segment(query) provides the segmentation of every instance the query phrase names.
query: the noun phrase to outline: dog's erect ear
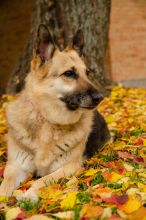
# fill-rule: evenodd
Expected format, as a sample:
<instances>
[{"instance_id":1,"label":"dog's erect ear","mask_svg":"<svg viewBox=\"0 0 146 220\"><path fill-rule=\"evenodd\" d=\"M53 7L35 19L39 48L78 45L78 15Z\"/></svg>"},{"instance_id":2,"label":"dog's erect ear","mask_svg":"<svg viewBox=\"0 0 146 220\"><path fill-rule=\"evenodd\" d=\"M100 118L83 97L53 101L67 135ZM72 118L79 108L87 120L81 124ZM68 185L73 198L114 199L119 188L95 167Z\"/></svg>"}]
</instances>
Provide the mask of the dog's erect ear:
<instances>
[{"instance_id":1,"label":"dog's erect ear","mask_svg":"<svg viewBox=\"0 0 146 220\"><path fill-rule=\"evenodd\" d=\"M53 39L50 32L47 27L43 24L40 24L38 29L37 38L37 43L36 54L38 54L42 60L43 61L51 59L55 50L55 47Z\"/></svg>"},{"instance_id":2,"label":"dog's erect ear","mask_svg":"<svg viewBox=\"0 0 146 220\"><path fill-rule=\"evenodd\" d=\"M72 43L72 47L77 51L80 56L81 56L83 52L84 42L84 38L83 33L81 29L79 29L76 33L74 37L73 38Z\"/></svg>"}]
</instances>

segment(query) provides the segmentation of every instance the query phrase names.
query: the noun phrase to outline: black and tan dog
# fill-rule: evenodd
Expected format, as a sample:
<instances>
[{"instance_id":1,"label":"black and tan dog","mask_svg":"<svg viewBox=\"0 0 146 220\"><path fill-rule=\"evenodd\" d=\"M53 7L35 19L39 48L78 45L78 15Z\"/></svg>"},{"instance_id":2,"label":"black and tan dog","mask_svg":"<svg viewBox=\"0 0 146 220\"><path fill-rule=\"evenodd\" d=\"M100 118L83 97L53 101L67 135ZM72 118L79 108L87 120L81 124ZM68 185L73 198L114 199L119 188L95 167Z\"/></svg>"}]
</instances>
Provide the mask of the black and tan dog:
<instances>
[{"instance_id":1,"label":"black and tan dog","mask_svg":"<svg viewBox=\"0 0 146 220\"><path fill-rule=\"evenodd\" d=\"M0 195L11 195L14 189L31 174L35 172L42 177L34 182L30 189L18 196L18 199L27 198L33 200L37 200L37 193L38 189L53 180L57 181L61 177L73 175L82 165L84 155L92 156L97 148L103 145L109 137L109 132L106 124L103 118L95 109L102 99L102 97L96 88L89 80L87 76L88 70L81 56L83 45L83 38L80 30L72 40L72 46L61 51L55 47L48 29L43 24L39 26L38 35L38 47L31 63L31 70L27 77L25 87L21 94L8 106L7 115L9 128L8 137L8 160L4 174L4 179L0 187Z\"/></svg>"}]
</instances>

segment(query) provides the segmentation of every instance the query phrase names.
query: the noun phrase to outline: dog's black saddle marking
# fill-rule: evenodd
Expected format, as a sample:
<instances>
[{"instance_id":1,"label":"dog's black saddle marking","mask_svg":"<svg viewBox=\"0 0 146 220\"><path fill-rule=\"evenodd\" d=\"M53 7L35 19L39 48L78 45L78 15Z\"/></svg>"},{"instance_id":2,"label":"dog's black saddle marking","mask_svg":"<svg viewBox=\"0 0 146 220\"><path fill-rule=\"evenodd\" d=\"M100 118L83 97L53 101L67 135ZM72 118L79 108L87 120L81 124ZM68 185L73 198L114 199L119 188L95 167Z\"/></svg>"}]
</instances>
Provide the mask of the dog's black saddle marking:
<instances>
[{"instance_id":1,"label":"dog's black saddle marking","mask_svg":"<svg viewBox=\"0 0 146 220\"><path fill-rule=\"evenodd\" d=\"M90 132L86 146L84 154L85 156L90 157L92 156L109 140L110 136L109 130L105 121L102 115L97 111L95 111L94 114L94 120L91 132Z\"/></svg>"}]
</instances>

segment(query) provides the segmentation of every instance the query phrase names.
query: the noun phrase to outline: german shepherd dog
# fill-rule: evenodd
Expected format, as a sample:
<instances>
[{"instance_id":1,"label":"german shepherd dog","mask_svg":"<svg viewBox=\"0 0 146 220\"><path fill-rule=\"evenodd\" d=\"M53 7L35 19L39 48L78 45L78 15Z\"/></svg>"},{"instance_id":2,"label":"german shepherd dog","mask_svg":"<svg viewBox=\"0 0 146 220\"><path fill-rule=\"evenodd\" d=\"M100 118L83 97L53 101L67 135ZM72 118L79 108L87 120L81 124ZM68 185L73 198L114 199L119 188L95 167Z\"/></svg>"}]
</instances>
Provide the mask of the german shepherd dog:
<instances>
[{"instance_id":1,"label":"german shepherd dog","mask_svg":"<svg viewBox=\"0 0 146 220\"><path fill-rule=\"evenodd\" d=\"M31 62L31 69L26 79L25 87L18 97L14 101L9 104L7 111L8 124L9 128L8 135L8 159L4 174L4 179L0 187L0 195L10 196L15 189L31 174L37 173L40 178L33 183L30 189L19 195L17 199L22 199L27 198L36 201L38 198L37 193L38 189L49 183L53 180L56 181L65 176L67 177L73 175L82 165L84 155L88 156L92 156L99 147L103 146L109 137L109 132L106 124L102 116L95 110L97 106L103 98L99 92L88 78L89 71L85 64L82 56L83 44L83 33L79 30L73 38L71 45L61 51L56 47L49 31L45 25L41 24L38 30L37 48L35 53Z\"/></svg>"}]
</instances>

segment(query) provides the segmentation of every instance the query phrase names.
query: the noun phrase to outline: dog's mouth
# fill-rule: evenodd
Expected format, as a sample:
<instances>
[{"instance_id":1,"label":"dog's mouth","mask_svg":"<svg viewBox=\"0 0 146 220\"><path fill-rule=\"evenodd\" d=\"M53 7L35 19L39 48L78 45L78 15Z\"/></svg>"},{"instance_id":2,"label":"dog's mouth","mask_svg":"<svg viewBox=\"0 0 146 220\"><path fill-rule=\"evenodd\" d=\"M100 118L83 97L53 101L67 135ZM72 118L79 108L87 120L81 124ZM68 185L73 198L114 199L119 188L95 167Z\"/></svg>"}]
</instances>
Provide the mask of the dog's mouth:
<instances>
[{"instance_id":1,"label":"dog's mouth","mask_svg":"<svg viewBox=\"0 0 146 220\"><path fill-rule=\"evenodd\" d=\"M74 111L80 108L82 109L86 109L91 110L95 109L100 102L102 101L103 97L102 95L97 92L92 92L87 91L87 92L80 93L76 93L71 95L67 95L63 97L60 98L60 100L66 104L67 109Z\"/></svg>"},{"instance_id":2,"label":"dog's mouth","mask_svg":"<svg viewBox=\"0 0 146 220\"><path fill-rule=\"evenodd\" d=\"M61 97L60 100L66 104L67 109L72 110L73 111L78 109L79 108L79 104L74 102L70 99L68 98L70 97L64 96L66 97Z\"/></svg>"}]
</instances>

